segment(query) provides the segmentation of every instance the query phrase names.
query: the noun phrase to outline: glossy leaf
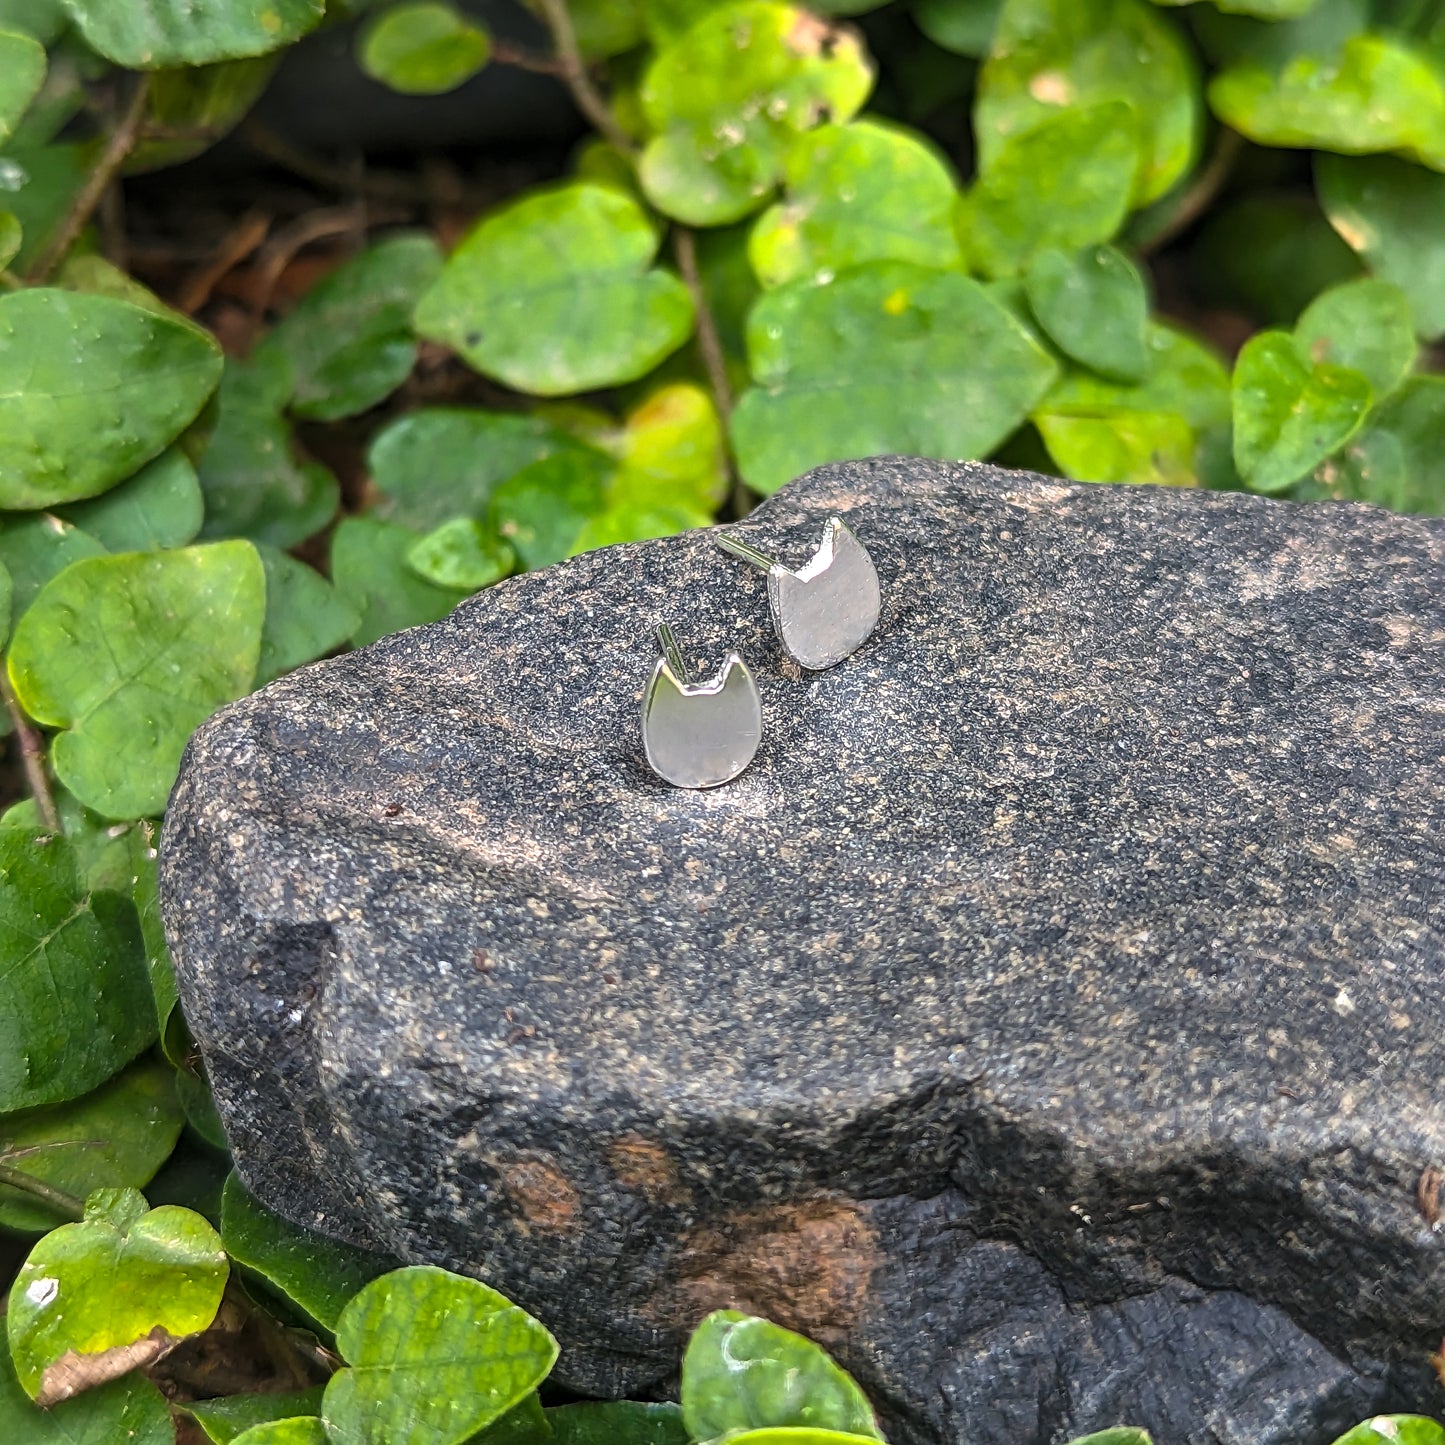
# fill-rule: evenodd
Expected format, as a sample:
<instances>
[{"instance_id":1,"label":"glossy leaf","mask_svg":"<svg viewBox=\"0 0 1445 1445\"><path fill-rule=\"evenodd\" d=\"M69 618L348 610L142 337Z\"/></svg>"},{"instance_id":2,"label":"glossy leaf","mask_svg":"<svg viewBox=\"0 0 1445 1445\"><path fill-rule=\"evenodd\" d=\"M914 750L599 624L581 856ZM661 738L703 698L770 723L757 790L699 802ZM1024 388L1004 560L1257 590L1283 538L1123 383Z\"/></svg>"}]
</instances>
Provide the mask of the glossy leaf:
<instances>
[{"instance_id":1,"label":"glossy leaf","mask_svg":"<svg viewBox=\"0 0 1445 1445\"><path fill-rule=\"evenodd\" d=\"M179 448L170 448L133 477L97 498L58 509L58 515L84 531L111 552L160 550L184 546L195 538L203 523L204 503L195 468Z\"/></svg>"},{"instance_id":2,"label":"glossy leaf","mask_svg":"<svg viewBox=\"0 0 1445 1445\"><path fill-rule=\"evenodd\" d=\"M864 1445L875 1437L821 1428L792 1426L788 1427L769 1427L741 1432L728 1436L728 1445Z\"/></svg>"},{"instance_id":3,"label":"glossy leaf","mask_svg":"<svg viewBox=\"0 0 1445 1445\"><path fill-rule=\"evenodd\" d=\"M627 1401L577 1404L555 1407L544 1412L554 1445L688 1445L690 1438L679 1406L672 1404L650 1404Z\"/></svg>"},{"instance_id":4,"label":"glossy leaf","mask_svg":"<svg viewBox=\"0 0 1445 1445\"><path fill-rule=\"evenodd\" d=\"M291 43L315 27L324 16L324 0L269 0L263 5L250 0L127 0L119 5L112 0L62 0L90 47L115 63L134 70L200 65L268 53Z\"/></svg>"},{"instance_id":5,"label":"glossy leaf","mask_svg":"<svg viewBox=\"0 0 1445 1445\"><path fill-rule=\"evenodd\" d=\"M1120 1427L1090 1434L1073 1440L1069 1445L1152 1445L1152 1437L1147 1431L1125 1427Z\"/></svg>"},{"instance_id":6,"label":"glossy leaf","mask_svg":"<svg viewBox=\"0 0 1445 1445\"><path fill-rule=\"evenodd\" d=\"M184 1124L170 1070L158 1062L140 1061L85 1096L66 1103L0 1116L0 1157L11 1167L81 1199L98 1188L144 1187L169 1156ZM31 1195L0 1184L0 1227L27 1232L43 1232L66 1222L66 1217Z\"/></svg>"},{"instance_id":7,"label":"glossy leaf","mask_svg":"<svg viewBox=\"0 0 1445 1445\"><path fill-rule=\"evenodd\" d=\"M676 383L656 388L629 412L611 448L621 467L620 485L636 497L641 495L707 512L719 506L727 494L728 480L722 428L710 395L690 383Z\"/></svg>"},{"instance_id":8,"label":"glossy leaf","mask_svg":"<svg viewBox=\"0 0 1445 1445\"><path fill-rule=\"evenodd\" d=\"M1132 110L1122 104L1113 103L1089 108L1071 108L1043 120L1028 131L998 145L988 170L981 174L961 205L959 222L964 249L972 267L991 277L1009 277L1025 270L1036 255L1049 248L1074 249L1111 240L1123 225L1137 168L1138 144Z\"/></svg>"},{"instance_id":9,"label":"glossy leaf","mask_svg":"<svg viewBox=\"0 0 1445 1445\"><path fill-rule=\"evenodd\" d=\"M238 1395L188 1403L183 1408L199 1425L213 1445L230 1445L246 1431L260 1424L309 1416L319 1417L324 1387L320 1386L305 1391Z\"/></svg>"},{"instance_id":10,"label":"glossy leaf","mask_svg":"<svg viewBox=\"0 0 1445 1445\"><path fill-rule=\"evenodd\" d=\"M234 1262L254 1271L291 1300L322 1327L333 1332L344 1308L362 1287L389 1267L387 1259L330 1239L285 1220L255 1201L234 1173L227 1179L222 1198L221 1239Z\"/></svg>"},{"instance_id":11,"label":"glossy leaf","mask_svg":"<svg viewBox=\"0 0 1445 1445\"><path fill-rule=\"evenodd\" d=\"M1445 1426L1434 1420L1419 1415L1377 1416L1361 1424L1337 1439L1333 1445L1445 1445Z\"/></svg>"},{"instance_id":12,"label":"glossy leaf","mask_svg":"<svg viewBox=\"0 0 1445 1445\"><path fill-rule=\"evenodd\" d=\"M638 379L684 342L693 327L692 303L680 279L652 265L659 238L647 216L632 199L608 187L578 181L534 192L485 218L451 256L439 280L423 295L416 311L416 327L425 336L454 346L473 367L518 389L545 396L564 395Z\"/></svg>"},{"instance_id":13,"label":"glossy leaf","mask_svg":"<svg viewBox=\"0 0 1445 1445\"><path fill-rule=\"evenodd\" d=\"M358 55L361 67L369 76L394 90L409 95L433 95L450 91L476 75L486 64L492 50L487 32L450 4L437 0L409 0L383 11L369 23L361 34Z\"/></svg>"},{"instance_id":14,"label":"glossy leaf","mask_svg":"<svg viewBox=\"0 0 1445 1445\"><path fill-rule=\"evenodd\" d=\"M1241 476L1257 491L1279 492L1303 477L1352 436L1361 424L1372 399L1368 380L1346 367L1301 361L1292 339L1284 332L1266 331L1248 340L1238 358L1233 386L1234 456Z\"/></svg>"},{"instance_id":15,"label":"glossy leaf","mask_svg":"<svg viewBox=\"0 0 1445 1445\"><path fill-rule=\"evenodd\" d=\"M829 461L891 453L962 459L983 456L1007 436L1050 388L1058 369L1011 314L968 277L894 263L875 263L852 271L825 288L798 282L766 294L754 309L749 326L749 350L756 386L743 395L733 416L733 436L742 473L752 487L767 494L809 468Z\"/></svg>"},{"instance_id":16,"label":"glossy leaf","mask_svg":"<svg viewBox=\"0 0 1445 1445\"><path fill-rule=\"evenodd\" d=\"M643 79L640 96L644 116L654 134L642 153L638 174L649 200L666 214L693 225L722 225L753 212L782 177L787 151L795 136L826 121L847 122L858 112L872 87L873 71L857 34L790 5L747 0L711 11L659 53Z\"/></svg>"},{"instance_id":17,"label":"glossy leaf","mask_svg":"<svg viewBox=\"0 0 1445 1445\"><path fill-rule=\"evenodd\" d=\"M0 506L20 508L41 507L96 495L129 476L164 449L194 419L220 378L221 354L215 342L186 320L159 315L113 298L41 288L0 296Z\"/></svg>"},{"instance_id":18,"label":"glossy leaf","mask_svg":"<svg viewBox=\"0 0 1445 1445\"><path fill-rule=\"evenodd\" d=\"M1351 158L1323 155L1316 159L1316 183L1321 204L1335 230L1361 256L1375 276L1399 286L1410 299L1417 331L1428 339L1445 335L1445 177L1394 157Z\"/></svg>"},{"instance_id":19,"label":"glossy leaf","mask_svg":"<svg viewBox=\"0 0 1445 1445\"><path fill-rule=\"evenodd\" d=\"M708 1441L735 1432L793 1426L882 1439L871 1406L857 1383L814 1342L762 1319L726 1309L709 1314L693 1332L682 1362L681 1403L686 1426L695 1440Z\"/></svg>"},{"instance_id":20,"label":"glossy leaf","mask_svg":"<svg viewBox=\"0 0 1445 1445\"><path fill-rule=\"evenodd\" d=\"M236 1438L237 1445L328 1445L328 1436L320 1419L312 1417L300 1417L273 1421L252 1427Z\"/></svg>"},{"instance_id":21,"label":"glossy leaf","mask_svg":"<svg viewBox=\"0 0 1445 1445\"><path fill-rule=\"evenodd\" d=\"M11 1354L21 1387L42 1405L119 1376L143 1361L127 1350L158 1331L180 1339L205 1329L216 1316L229 1270L217 1233L200 1215L170 1205L151 1211L136 1189L97 1190L87 1201L84 1222L65 1225L42 1238L32 1249L13 1285L6 1324Z\"/></svg>"},{"instance_id":22,"label":"glossy leaf","mask_svg":"<svg viewBox=\"0 0 1445 1445\"><path fill-rule=\"evenodd\" d=\"M1101 415L1071 414L1042 408L1033 417L1052 459L1067 477L1078 481L1186 486L1197 484L1194 463L1196 436L1188 422L1176 413L1143 412L1118 410Z\"/></svg>"},{"instance_id":23,"label":"glossy leaf","mask_svg":"<svg viewBox=\"0 0 1445 1445\"><path fill-rule=\"evenodd\" d=\"M149 1445L174 1445L175 1429L168 1404L155 1385L139 1374L128 1375L44 1410L34 1405L19 1385L7 1350L0 1348L0 1436L18 1445Z\"/></svg>"},{"instance_id":24,"label":"glossy leaf","mask_svg":"<svg viewBox=\"0 0 1445 1445\"><path fill-rule=\"evenodd\" d=\"M87 1094L140 1053L157 1037L140 935L130 900L110 891L92 892L80 879L72 846L62 838L38 839L24 829L0 828L0 956L5 959L6 1008L0 1012L0 1113L65 1102Z\"/></svg>"},{"instance_id":25,"label":"glossy leaf","mask_svg":"<svg viewBox=\"0 0 1445 1445\"><path fill-rule=\"evenodd\" d=\"M538 1322L485 1285L428 1266L400 1269L369 1284L344 1310L337 1328L337 1346L350 1366L333 1377L324 1394L323 1417L332 1445L457 1445L506 1413L545 1379L557 1357L557 1343Z\"/></svg>"},{"instance_id":26,"label":"glossy leaf","mask_svg":"<svg viewBox=\"0 0 1445 1445\"><path fill-rule=\"evenodd\" d=\"M1132 204L1140 207L1160 197L1191 168L1199 147L1201 116L1194 62L1176 23L1145 0L1005 0L997 22L991 52L980 73L975 119L981 173L988 175L1008 144L1065 110L1123 103L1132 109L1139 141L1137 168L1132 187Z\"/></svg>"},{"instance_id":27,"label":"glossy leaf","mask_svg":"<svg viewBox=\"0 0 1445 1445\"><path fill-rule=\"evenodd\" d=\"M335 514L340 497L336 479L323 465L297 458L289 425L283 414L293 386L289 357L280 347L260 349L250 363L229 361L221 384L217 427L198 467L205 503L204 538L241 537L283 548L294 546L323 528Z\"/></svg>"},{"instance_id":28,"label":"glossy leaf","mask_svg":"<svg viewBox=\"0 0 1445 1445\"><path fill-rule=\"evenodd\" d=\"M17 140L0 159L0 193L5 209L16 217L22 229L22 244L9 264L16 273L24 274L44 251L64 215L68 212L97 155L94 143L20 144Z\"/></svg>"},{"instance_id":29,"label":"glossy leaf","mask_svg":"<svg viewBox=\"0 0 1445 1445\"><path fill-rule=\"evenodd\" d=\"M765 286L776 286L804 276L826 281L842 269L871 260L903 260L927 266L956 267L961 261L954 223L957 189L946 162L925 140L899 127L866 119L846 125L827 125L798 138L788 151L784 169L785 199L758 218L748 242L752 267Z\"/></svg>"},{"instance_id":30,"label":"glossy leaf","mask_svg":"<svg viewBox=\"0 0 1445 1445\"><path fill-rule=\"evenodd\" d=\"M1025 290L1032 313L1054 344L1079 363L1114 379L1137 382L1145 375L1149 360L1144 341L1149 302L1143 277L1132 261L1112 247L1092 247L1074 253L1052 250L1037 253L1025 276Z\"/></svg>"},{"instance_id":31,"label":"glossy leaf","mask_svg":"<svg viewBox=\"0 0 1445 1445\"><path fill-rule=\"evenodd\" d=\"M359 609L311 566L263 543L257 547L265 570L266 604L256 675L257 687L341 647L355 632L361 620Z\"/></svg>"},{"instance_id":32,"label":"glossy leaf","mask_svg":"<svg viewBox=\"0 0 1445 1445\"><path fill-rule=\"evenodd\" d=\"M44 82L47 68L45 48L28 34L17 32L0 25L0 145L9 139Z\"/></svg>"},{"instance_id":33,"label":"glossy leaf","mask_svg":"<svg viewBox=\"0 0 1445 1445\"><path fill-rule=\"evenodd\" d=\"M332 540L331 573L334 584L345 601L358 612L361 619L350 640L360 647L398 630L435 621L445 616L466 595L459 591L440 588L417 577L406 564L406 555L419 536L408 528L374 517L347 517L338 526Z\"/></svg>"},{"instance_id":34,"label":"glossy leaf","mask_svg":"<svg viewBox=\"0 0 1445 1445\"><path fill-rule=\"evenodd\" d=\"M417 576L438 586L471 593L493 584L511 572L516 560L511 548L488 527L473 517L456 517L444 523L411 545L406 555L407 564Z\"/></svg>"},{"instance_id":35,"label":"glossy leaf","mask_svg":"<svg viewBox=\"0 0 1445 1445\"><path fill-rule=\"evenodd\" d=\"M1367 278L1335 287L1321 294L1304 312L1295 328L1295 343L1304 360L1348 366L1366 377L1377 400L1391 392L1412 369L1417 353L1409 301L1401 289L1390 283Z\"/></svg>"},{"instance_id":36,"label":"glossy leaf","mask_svg":"<svg viewBox=\"0 0 1445 1445\"><path fill-rule=\"evenodd\" d=\"M9 513L0 522L0 565L6 566L12 582L12 606L14 619L18 620L49 580L73 562L106 554L106 548L94 537L54 513Z\"/></svg>"},{"instance_id":37,"label":"glossy leaf","mask_svg":"<svg viewBox=\"0 0 1445 1445\"><path fill-rule=\"evenodd\" d=\"M988 53L1003 0L920 0L913 8L913 15L919 27L933 43L947 50L974 58L981 58Z\"/></svg>"},{"instance_id":38,"label":"glossy leaf","mask_svg":"<svg viewBox=\"0 0 1445 1445\"><path fill-rule=\"evenodd\" d=\"M360 413L381 402L405 381L415 363L416 345L410 319L418 298L439 276L443 260L430 236L405 235L383 240L320 282L269 336L264 346L282 351L291 365L291 412L306 419L326 421Z\"/></svg>"},{"instance_id":39,"label":"glossy leaf","mask_svg":"<svg viewBox=\"0 0 1445 1445\"><path fill-rule=\"evenodd\" d=\"M1369 416L1366 424L1339 453L1325 461L1315 476L1334 496L1373 503L1399 511L1445 515L1445 378L1433 375L1411 377Z\"/></svg>"},{"instance_id":40,"label":"glossy leaf","mask_svg":"<svg viewBox=\"0 0 1445 1445\"><path fill-rule=\"evenodd\" d=\"M489 516L501 538L510 545L525 569L533 570L551 565L574 553L586 522L602 513L607 503L607 487L614 470L611 460L597 451L565 451L528 466L494 488Z\"/></svg>"},{"instance_id":41,"label":"glossy leaf","mask_svg":"<svg viewBox=\"0 0 1445 1445\"><path fill-rule=\"evenodd\" d=\"M23 706L37 721L66 730L54 741L52 757L58 777L82 802L104 816L121 819L149 816L162 811L188 736L211 712L249 690L258 658L265 593L263 568L254 548L241 540L159 553L96 557L76 563L47 584L17 627L10 654L10 679Z\"/></svg>"}]
</instances>

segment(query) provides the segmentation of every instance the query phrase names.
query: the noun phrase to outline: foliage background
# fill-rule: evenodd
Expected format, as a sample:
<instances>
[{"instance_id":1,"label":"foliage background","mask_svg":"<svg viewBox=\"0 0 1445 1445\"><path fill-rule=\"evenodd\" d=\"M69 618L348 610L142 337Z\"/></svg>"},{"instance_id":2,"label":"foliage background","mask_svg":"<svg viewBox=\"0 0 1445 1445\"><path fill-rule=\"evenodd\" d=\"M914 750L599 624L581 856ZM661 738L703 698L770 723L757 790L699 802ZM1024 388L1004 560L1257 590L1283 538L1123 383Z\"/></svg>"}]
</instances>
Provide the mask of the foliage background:
<instances>
[{"instance_id":1,"label":"foliage background","mask_svg":"<svg viewBox=\"0 0 1445 1445\"><path fill-rule=\"evenodd\" d=\"M16 1375L0 1377L0 1418L27 1440L233 1438L185 1401L283 1387L298 1421L258 1441L462 1441L535 1392L553 1357L540 1325L464 1282L408 1272L372 1287L376 1267L272 1220L229 1175L224 1140L177 1004L155 899L154 835L188 734L213 710L307 661L444 615L465 595L583 550L710 524L820 462L887 452L996 460L1087 481L1218 487L1445 512L1445 2L1429 0L835 0L811 10L765 0L548 0L496 32L443 0L127 0L0 0L0 632L9 807L0 820L0 1270L25 1269L7 1315ZM312 33L343 34L372 94L474 95L504 68L549 76L588 132L575 147L462 156L439 147L399 168L310 152L248 118L285 51ZM451 1393L492 1410L433 1419L440 1355L421 1354L377 1386L368 1353L433 1291L446 1308L509 1321L532 1372L496 1389L489 1355ZM610 1440L686 1440L691 1423L641 1413L588 1426ZM127 1280L129 1308L75 1305L58 1329L46 1293ZM195 160L233 132L264 165L238 179ZM31 1402L70 1351L81 1397L42 1417ZM594 1437L527 1404L515 1440ZM818 1424L795 1403L747 1419L754 1426ZM363 1377L396 1406L356 1406ZM1420 1422L1399 1438L1439 1442Z\"/></svg>"}]
</instances>

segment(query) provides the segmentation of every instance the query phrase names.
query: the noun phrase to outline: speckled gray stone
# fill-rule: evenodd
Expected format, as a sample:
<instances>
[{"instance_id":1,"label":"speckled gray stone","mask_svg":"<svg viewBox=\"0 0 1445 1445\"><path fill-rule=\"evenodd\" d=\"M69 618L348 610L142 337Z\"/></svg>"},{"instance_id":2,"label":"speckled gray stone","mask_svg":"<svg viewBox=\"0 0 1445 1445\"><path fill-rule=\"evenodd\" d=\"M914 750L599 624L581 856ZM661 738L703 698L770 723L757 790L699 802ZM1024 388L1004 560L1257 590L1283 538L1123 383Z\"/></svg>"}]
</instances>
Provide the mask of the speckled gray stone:
<instances>
[{"instance_id":1,"label":"speckled gray stone","mask_svg":"<svg viewBox=\"0 0 1445 1445\"><path fill-rule=\"evenodd\" d=\"M335 1235L482 1276L546 1319L565 1345L558 1377L585 1392L666 1390L686 1328L718 1305L759 1310L825 1341L874 1393L897 1445L1042 1445L1129 1419L1170 1445L1315 1445L1375 1409L1445 1407L1426 1358L1445 1330L1445 1233L1430 1228L1445 1133L1445 523L1344 505L1293 506L1240 495L1065 485L990 468L890 459L823 468L765 503L742 533L797 566L836 510L870 547L884 586L880 627L852 659L817 675L780 663L760 576L720 555L703 533L598 553L492 588L441 622L295 674L221 713L196 734L166 820L163 905L184 995L245 1180L275 1209ZM767 731L752 769L711 793L667 788L644 765L637 712L663 617L702 670L736 646L756 668Z\"/></svg>"}]
</instances>

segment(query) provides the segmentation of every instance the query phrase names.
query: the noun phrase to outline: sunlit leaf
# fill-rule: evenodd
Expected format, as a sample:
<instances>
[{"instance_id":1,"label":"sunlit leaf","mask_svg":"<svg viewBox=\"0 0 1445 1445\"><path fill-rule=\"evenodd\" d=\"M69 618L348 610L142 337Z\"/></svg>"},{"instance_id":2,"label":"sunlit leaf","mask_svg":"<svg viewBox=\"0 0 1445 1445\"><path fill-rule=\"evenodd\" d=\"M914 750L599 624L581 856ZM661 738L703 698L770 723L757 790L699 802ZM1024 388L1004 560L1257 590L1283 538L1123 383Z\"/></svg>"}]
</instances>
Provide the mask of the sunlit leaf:
<instances>
[{"instance_id":1,"label":"sunlit leaf","mask_svg":"<svg viewBox=\"0 0 1445 1445\"><path fill-rule=\"evenodd\" d=\"M1351 368L1367 377L1377 401L1387 395L1411 370L1417 354L1409 300L1400 288L1387 282L1363 278L1322 292L1300 317L1295 329L1295 342L1303 358L1313 362L1327 362Z\"/></svg>"},{"instance_id":2,"label":"sunlit leaf","mask_svg":"<svg viewBox=\"0 0 1445 1445\"><path fill-rule=\"evenodd\" d=\"M1195 433L1185 418L1175 413L1144 412L1117 410L1102 414L1070 414L1043 407L1033 417L1051 457L1069 479L1091 482L1188 486L1197 483L1194 469Z\"/></svg>"},{"instance_id":3,"label":"sunlit leaf","mask_svg":"<svg viewBox=\"0 0 1445 1445\"><path fill-rule=\"evenodd\" d=\"M438 586L471 593L492 584L511 573L516 560L512 550L493 530L473 516L451 518L411 545L406 555L407 564L417 576Z\"/></svg>"},{"instance_id":4,"label":"sunlit leaf","mask_svg":"<svg viewBox=\"0 0 1445 1445\"><path fill-rule=\"evenodd\" d=\"M394 90L409 95L434 95L450 91L473 77L487 64L492 48L486 31L445 0L406 0L378 14L367 24L359 39L358 58L362 69L371 77Z\"/></svg>"},{"instance_id":5,"label":"sunlit leaf","mask_svg":"<svg viewBox=\"0 0 1445 1445\"><path fill-rule=\"evenodd\" d=\"M320 23L325 9L324 0L220 0L124 0L63 0L66 9L92 48L117 64L132 69L158 69L177 66L195 66L268 53L293 42Z\"/></svg>"}]
</instances>

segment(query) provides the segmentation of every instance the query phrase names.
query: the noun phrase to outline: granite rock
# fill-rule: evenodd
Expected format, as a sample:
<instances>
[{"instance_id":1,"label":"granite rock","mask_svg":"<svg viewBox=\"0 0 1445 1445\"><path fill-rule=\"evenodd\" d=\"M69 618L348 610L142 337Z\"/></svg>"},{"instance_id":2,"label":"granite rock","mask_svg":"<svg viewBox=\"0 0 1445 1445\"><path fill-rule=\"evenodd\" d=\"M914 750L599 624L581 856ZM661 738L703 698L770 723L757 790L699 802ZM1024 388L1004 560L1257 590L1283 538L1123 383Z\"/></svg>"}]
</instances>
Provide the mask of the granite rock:
<instances>
[{"instance_id":1,"label":"granite rock","mask_svg":"<svg viewBox=\"0 0 1445 1445\"><path fill-rule=\"evenodd\" d=\"M872 552L884 587L879 628L851 659L813 675L779 659L761 576L719 554L705 532L594 553L490 589L442 621L290 675L207 722L192 742L163 834L164 910L186 1006L246 1183L282 1214L340 1237L483 1277L545 1319L564 1343L558 1378L584 1393L666 1391L687 1329L708 1309L738 1305L810 1333L833 1349L877 1399L895 1445L1041 1445L1128 1420L1170 1444L1316 1445L1372 1411L1445 1407L1427 1358L1445 1330L1445 1230L1431 1170L1445 1155L1445 523L1343 504L1291 505L1243 495L1071 485L982 466L881 459L822 468L770 498L739 532L797 566L831 513L842 514ZM667 788L644 765L637 712L664 617L700 672L738 648L760 680L766 735L750 770L709 793Z\"/></svg>"}]
</instances>

